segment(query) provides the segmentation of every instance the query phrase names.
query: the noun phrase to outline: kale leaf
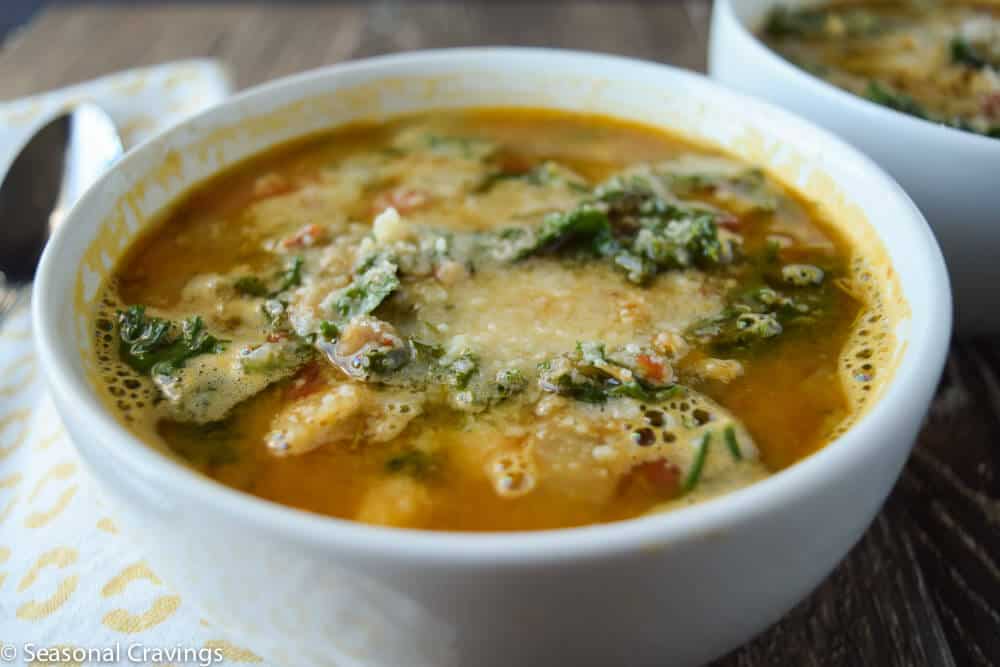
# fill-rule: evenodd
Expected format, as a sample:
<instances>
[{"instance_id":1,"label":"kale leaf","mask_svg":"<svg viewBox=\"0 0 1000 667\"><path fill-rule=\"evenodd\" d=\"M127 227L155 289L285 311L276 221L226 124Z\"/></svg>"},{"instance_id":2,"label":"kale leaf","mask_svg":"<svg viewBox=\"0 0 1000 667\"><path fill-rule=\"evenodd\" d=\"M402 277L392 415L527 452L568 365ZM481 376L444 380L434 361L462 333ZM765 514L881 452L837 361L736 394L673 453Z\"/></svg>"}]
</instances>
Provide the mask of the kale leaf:
<instances>
[{"instance_id":1,"label":"kale leaf","mask_svg":"<svg viewBox=\"0 0 1000 667\"><path fill-rule=\"evenodd\" d=\"M239 293L247 296L258 297L263 297L268 295L269 291L267 287L261 279L255 276L245 276L236 280L234 287Z\"/></svg>"},{"instance_id":2,"label":"kale leaf","mask_svg":"<svg viewBox=\"0 0 1000 667\"><path fill-rule=\"evenodd\" d=\"M399 287L398 266L390 254L381 252L367 257L357 269L351 284L340 290L332 296L332 307L337 319L337 323L345 323L358 316L372 313L381 303Z\"/></svg>"},{"instance_id":3,"label":"kale leaf","mask_svg":"<svg viewBox=\"0 0 1000 667\"><path fill-rule=\"evenodd\" d=\"M477 192L487 192L500 183L505 182L516 181L539 187L544 187L564 183L567 188L579 192L589 192L589 188L581 180L567 178L559 171L553 162L544 162L524 171L509 171L501 170L487 174L477 188Z\"/></svg>"},{"instance_id":4,"label":"kale leaf","mask_svg":"<svg viewBox=\"0 0 1000 667\"><path fill-rule=\"evenodd\" d=\"M656 220L649 223L639 231L633 243L633 251L662 268L685 268L697 264L718 264L722 254L722 247L718 237L713 215L708 213L695 213L690 216L677 220Z\"/></svg>"},{"instance_id":5,"label":"kale leaf","mask_svg":"<svg viewBox=\"0 0 1000 667\"><path fill-rule=\"evenodd\" d=\"M689 330L689 335L709 345L714 352L728 354L755 350L763 343L775 339L789 329L816 322L830 306L832 288L826 280L796 285L791 296L765 285L744 291L732 297L728 306L719 314L696 323Z\"/></svg>"},{"instance_id":6,"label":"kale leaf","mask_svg":"<svg viewBox=\"0 0 1000 667\"><path fill-rule=\"evenodd\" d=\"M683 389L675 383L655 385L641 378L625 365L609 359L603 344L595 342L580 342L573 353L542 362L539 366L539 386L544 391L559 394L582 402L598 404L613 398L627 397L650 403L659 402L675 395Z\"/></svg>"},{"instance_id":7,"label":"kale leaf","mask_svg":"<svg viewBox=\"0 0 1000 667\"><path fill-rule=\"evenodd\" d=\"M302 257L296 256L285 270L278 275L279 281L279 285L272 296L278 294L294 287L302 286L302 277L301 273L304 261Z\"/></svg>"},{"instance_id":8,"label":"kale leaf","mask_svg":"<svg viewBox=\"0 0 1000 667\"><path fill-rule=\"evenodd\" d=\"M590 244L592 249L597 250L599 244L611 235L611 227L607 214L586 204L570 211L552 213L546 216L531 245L523 250L519 258L542 252L549 252L569 247L570 245L583 246Z\"/></svg>"},{"instance_id":9,"label":"kale leaf","mask_svg":"<svg viewBox=\"0 0 1000 667\"><path fill-rule=\"evenodd\" d=\"M367 350L359 359L362 368L358 370L375 375L385 375L398 370L407 365L412 359L412 354L408 346L403 345L398 347L373 347Z\"/></svg>"},{"instance_id":10,"label":"kale leaf","mask_svg":"<svg viewBox=\"0 0 1000 667\"><path fill-rule=\"evenodd\" d=\"M891 90L875 80L869 82L865 96L871 101L894 110L923 119L929 119L926 109L909 95Z\"/></svg>"},{"instance_id":11,"label":"kale leaf","mask_svg":"<svg viewBox=\"0 0 1000 667\"><path fill-rule=\"evenodd\" d=\"M524 390L527 385L527 380L519 369L515 368L507 368L497 372L495 378L495 390L498 398L502 400L510 397Z\"/></svg>"},{"instance_id":12,"label":"kale leaf","mask_svg":"<svg viewBox=\"0 0 1000 667\"><path fill-rule=\"evenodd\" d=\"M570 211L548 214L527 243L522 243L516 260L540 254L583 253L607 259L633 283L644 284L661 271L699 266L712 266L725 262L727 255L719 238L714 213L669 202L659 197L642 178L616 178L595 188L592 197ZM522 237L526 232L505 228L496 234L498 239L510 239L516 231Z\"/></svg>"},{"instance_id":13,"label":"kale leaf","mask_svg":"<svg viewBox=\"0 0 1000 667\"><path fill-rule=\"evenodd\" d=\"M875 34L883 30L885 26L882 20L875 14L862 8L832 9L806 7L793 9L779 4L769 14L764 26L765 33L772 37L797 37L805 39L844 34L848 37L857 37Z\"/></svg>"},{"instance_id":14,"label":"kale leaf","mask_svg":"<svg viewBox=\"0 0 1000 667\"><path fill-rule=\"evenodd\" d=\"M821 9L805 8L794 10L782 5L778 5L770 12L764 25L765 33L773 37L814 37L824 34L827 23L827 13Z\"/></svg>"},{"instance_id":15,"label":"kale leaf","mask_svg":"<svg viewBox=\"0 0 1000 667\"><path fill-rule=\"evenodd\" d=\"M1000 138L1000 125L994 125L985 127L977 127L964 117L944 117L932 114L913 98L903 93L894 91L875 81L871 81L865 93L865 97L869 100L897 111L925 120L941 124L958 130L995 138ZM968 57L972 58L970 50ZM970 59L966 64L972 64Z\"/></svg>"},{"instance_id":16,"label":"kale leaf","mask_svg":"<svg viewBox=\"0 0 1000 667\"><path fill-rule=\"evenodd\" d=\"M447 384L459 390L465 390L469 385L473 377L479 373L479 357L470 351L464 351L454 359L440 366L440 371L446 384Z\"/></svg>"},{"instance_id":17,"label":"kale leaf","mask_svg":"<svg viewBox=\"0 0 1000 667\"><path fill-rule=\"evenodd\" d=\"M170 375L183 366L187 359L203 354L221 352L225 342L214 337L205 330L201 316L192 316L182 321L180 325L162 318L145 316L145 306L133 305L117 314L119 329L121 357L133 368L142 373L151 373L155 375Z\"/></svg>"},{"instance_id":18,"label":"kale leaf","mask_svg":"<svg viewBox=\"0 0 1000 667\"><path fill-rule=\"evenodd\" d=\"M256 276L244 276L239 278L234 282L233 286L236 291L245 296L274 298L283 292L302 284L302 269L304 262L303 257L295 256L286 268L280 271L274 276L273 281L278 284L274 289L270 289L265 281Z\"/></svg>"},{"instance_id":19,"label":"kale leaf","mask_svg":"<svg viewBox=\"0 0 1000 667\"><path fill-rule=\"evenodd\" d=\"M976 51L976 50L968 41L960 36L955 36L950 43L950 50L951 58L954 63L968 66L978 70L990 64Z\"/></svg>"}]
</instances>

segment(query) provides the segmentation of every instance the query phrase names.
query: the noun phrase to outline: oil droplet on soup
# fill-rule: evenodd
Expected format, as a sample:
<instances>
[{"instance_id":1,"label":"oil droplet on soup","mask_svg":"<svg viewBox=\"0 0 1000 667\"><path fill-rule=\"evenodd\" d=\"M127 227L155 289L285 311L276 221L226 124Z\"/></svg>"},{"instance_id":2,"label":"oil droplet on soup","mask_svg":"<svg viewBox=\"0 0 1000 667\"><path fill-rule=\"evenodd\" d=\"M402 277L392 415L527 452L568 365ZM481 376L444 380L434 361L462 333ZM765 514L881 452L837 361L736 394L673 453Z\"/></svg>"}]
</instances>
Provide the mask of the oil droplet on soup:
<instances>
[{"instance_id":1,"label":"oil droplet on soup","mask_svg":"<svg viewBox=\"0 0 1000 667\"><path fill-rule=\"evenodd\" d=\"M126 425L219 482L266 499L328 515L393 526L468 531L545 529L619 520L690 504L757 481L822 447L861 409L865 394L849 383L870 384L881 372L889 324L874 290L860 287L865 261L813 208L759 169L695 147L663 132L602 117L537 111L481 110L405 117L385 124L351 126L261 155L199 187L131 248L106 287L93 329L104 391ZM858 321L867 331L859 353Z\"/></svg>"}]
</instances>

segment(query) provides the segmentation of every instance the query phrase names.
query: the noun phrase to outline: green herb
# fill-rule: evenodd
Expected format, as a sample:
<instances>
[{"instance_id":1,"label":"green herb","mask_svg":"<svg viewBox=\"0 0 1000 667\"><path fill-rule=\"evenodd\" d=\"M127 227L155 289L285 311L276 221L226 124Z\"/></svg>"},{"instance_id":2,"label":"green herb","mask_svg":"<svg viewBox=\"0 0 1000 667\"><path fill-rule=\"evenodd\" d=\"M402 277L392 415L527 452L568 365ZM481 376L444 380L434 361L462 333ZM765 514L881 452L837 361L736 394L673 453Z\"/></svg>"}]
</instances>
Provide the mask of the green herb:
<instances>
[{"instance_id":1,"label":"green herb","mask_svg":"<svg viewBox=\"0 0 1000 667\"><path fill-rule=\"evenodd\" d=\"M364 353L360 359L363 369L369 373L377 375L384 375L398 370L410 362L412 357L409 349L406 345L398 347L379 347L373 348Z\"/></svg>"},{"instance_id":2,"label":"green herb","mask_svg":"<svg viewBox=\"0 0 1000 667\"><path fill-rule=\"evenodd\" d=\"M491 142L481 139L468 137L446 136L430 134L426 138L426 146L435 152L469 159L480 159L485 157L494 150L494 146Z\"/></svg>"},{"instance_id":3,"label":"green herb","mask_svg":"<svg viewBox=\"0 0 1000 667\"><path fill-rule=\"evenodd\" d=\"M576 380L570 375L558 375L552 379L544 380L543 389L586 403L598 404L608 401L608 389L601 384L590 379ZM548 368L541 368L543 377Z\"/></svg>"},{"instance_id":4,"label":"green herb","mask_svg":"<svg viewBox=\"0 0 1000 667\"><path fill-rule=\"evenodd\" d=\"M702 437L699 443L695 458L682 484L682 493L689 493L696 487L700 480L708 455L711 443L712 431L707 431Z\"/></svg>"},{"instance_id":5,"label":"green herb","mask_svg":"<svg viewBox=\"0 0 1000 667\"><path fill-rule=\"evenodd\" d=\"M279 274L279 286L272 295L278 294L294 287L301 286L302 282L301 272L304 261L302 257L296 255L285 270Z\"/></svg>"},{"instance_id":6,"label":"green herb","mask_svg":"<svg viewBox=\"0 0 1000 667\"><path fill-rule=\"evenodd\" d=\"M781 334L783 329L776 316L772 313L743 313L738 315L735 322L737 330L745 332L749 335L756 338L770 338Z\"/></svg>"},{"instance_id":7,"label":"green herb","mask_svg":"<svg viewBox=\"0 0 1000 667\"><path fill-rule=\"evenodd\" d=\"M142 373L151 372L155 375L170 375L183 366L186 360L199 355L222 351L224 342L207 333L201 316L191 316L178 325L166 319L145 316L145 306L135 305L117 313L118 320L121 356L131 367Z\"/></svg>"},{"instance_id":8,"label":"green herb","mask_svg":"<svg viewBox=\"0 0 1000 667\"><path fill-rule=\"evenodd\" d=\"M816 37L824 34L827 22L827 13L823 10L808 8L794 10L782 5L778 5L770 12L764 25L764 32L773 37Z\"/></svg>"},{"instance_id":9,"label":"green herb","mask_svg":"<svg viewBox=\"0 0 1000 667\"><path fill-rule=\"evenodd\" d=\"M338 293L333 303L334 309L338 317L337 323L345 323L357 316L372 313L400 284L397 274L398 267L389 253L376 253L367 258L356 271L352 283Z\"/></svg>"},{"instance_id":10,"label":"green herb","mask_svg":"<svg viewBox=\"0 0 1000 667\"><path fill-rule=\"evenodd\" d=\"M277 284L275 289L271 290L263 280L256 276L245 276L238 278L232 286L242 295L260 298L265 297L274 298L286 290L302 285L302 274L303 258L295 256L288 266L273 277Z\"/></svg>"},{"instance_id":11,"label":"green herb","mask_svg":"<svg viewBox=\"0 0 1000 667\"><path fill-rule=\"evenodd\" d=\"M514 368L499 370L495 377L496 390L498 395L501 399L506 399L524 390L527 385L527 380L519 369Z\"/></svg>"},{"instance_id":12,"label":"green herb","mask_svg":"<svg viewBox=\"0 0 1000 667\"><path fill-rule=\"evenodd\" d=\"M267 327L272 332L284 331L287 327L287 303L277 299L269 299L260 305L260 311L267 323Z\"/></svg>"},{"instance_id":13,"label":"green herb","mask_svg":"<svg viewBox=\"0 0 1000 667\"><path fill-rule=\"evenodd\" d=\"M735 173L694 172L686 173L676 173L668 170L657 175L677 197L686 197L705 192L718 192L729 198L736 196L744 208L752 212L774 213L778 205L778 197L769 185L765 173L759 168L748 168Z\"/></svg>"},{"instance_id":14,"label":"green herb","mask_svg":"<svg viewBox=\"0 0 1000 667\"><path fill-rule=\"evenodd\" d=\"M442 357L446 351L439 345L427 343L411 338L411 344L413 347L418 360L425 363L430 363Z\"/></svg>"},{"instance_id":15,"label":"green herb","mask_svg":"<svg viewBox=\"0 0 1000 667\"><path fill-rule=\"evenodd\" d=\"M602 185L595 191L608 208L608 214L614 233L614 240L600 248L605 255L612 256L619 267L643 275L663 270L687 268L694 266L710 267L723 263L725 254L718 236L713 213L669 202L654 193L644 178L633 178L628 180L614 179Z\"/></svg>"},{"instance_id":16,"label":"green herb","mask_svg":"<svg viewBox=\"0 0 1000 667\"><path fill-rule=\"evenodd\" d=\"M744 309L749 307L741 302L727 308L719 315L696 324L688 333L709 344L715 352L732 354L737 351L749 352L762 342L779 336L785 330L779 319L773 312L751 312Z\"/></svg>"},{"instance_id":17,"label":"green herb","mask_svg":"<svg viewBox=\"0 0 1000 667\"><path fill-rule=\"evenodd\" d=\"M667 178L669 187L674 194L683 197L714 189L719 185L720 180L717 176L700 173L683 173L681 174L668 174Z\"/></svg>"},{"instance_id":18,"label":"green herb","mask_svg":"<svg viewBox=\"0 0 1000 667\"><path fill-rule=\"evenodd\" d=\"M245 276L238 279L234 284L234 288L240 293L244 295L256 297L263 297L268 295L269 291L266 285L257 276Z\"/></svg>"},{"instance_id":19,"label":"green herb","mask_svg":"<svg viewBox=\"0 0 1000 667\"><path fill-rule=\"evenodd\" d=\"M238 360L243 370L249 373L271 373L297 368L313 357L315 350L309 342L296 336L292 336L277 342L269 342L261 346L241 350Z\"/></svg>"},{"instance_id":20,"label":"green herb","mask_svg":"<svg viewBox=\"0 0 1000 667\"><path fill-rule=\"evenodd\" d=\"M127 353L130 365L144 371L152 367L157 361L153 355L170 345L169 335L174 326L170 321L165 319L145 316L145 306L135 305L130 307L125 311L118 311L117 315L119 328L119 334L123 347L123 353Z\"/></svg>"},{"instance_id":21,"label":"green herb","mask_svg":"<svg viewBox=\"0 0 1000 667\"><path fill-rule=\"evenodd\" d=\"M477 356L469 351L465 351L452 361L444 366L442 370L447 383L457 389L462 390L467 388L471 380L479 371L479 360Z\"/></svg>"},{"instance_id":22,"label":"green herb","mask_svg":"<svg viewBox=\"0 0 1000 667\"><path fill-rule=\"evenodd\" d=\"M583 182L567 180L563 177L552 162L543 162L526 171L499 171L488 174L477 188L477 192L486 192L501 183L515 181L539 187L550 186L559 183L563 183L568 187L579 192L589 192L589 188Z\"/></svg>"},{"instance_id":23,"label":"green herb","mask_svg":"<svg viewBox=\"0 0 1000 667\"><path fill-rule=\"evenodd\" d=\"M960 117L946 118L929 113L921 104L912 97L904 93L894 91L878 82L873 80L869 84L864 96L871 101L903 113L925 120L937 123L959 130L990 137L1000 138L1000 126L979 127ZM970 52L962 56L970 59L965 62L972 67L972 60L976 57ZM952 55L955 57L954 41Z\"/></svg>"},{"instance_id":24,"label":"green herb","mask_svg":"<svg viewBox=\"0 0 1000 667\"><path fill-rule=\"evenodd\" d=\"M540 227L526 243L522 241L516 257L520 259L533 255L575 252L608 259L612 265L622 271L630 282L641 284L647 282L660 271L698 266L713 266L724 262L726 254L718 237L713 213L680 206L666 201L655 194L643 178L614 178L596 188L591 198L569 211L548 214ZM519 232L515 238L509 230L502 230L500 238L518 240L526 232Z\"/></svg>"},{"instance_id":25,"label":"green herb","mask_svg":"<svg viewBox=\"0 0 1000 667\"><path fill-rule=\"evenodd\" d=\"M734 427L731 425L724 430L724 439L729 450L734 459L738 461L743 459L743 457L741 449L738 443Z\"/></svg>"},{"instance_id":26,"label":"green herb","mask_svg":"<svg viewBox=\"0 0 1000 667\"><path fill-rule=\"evenodd\" d=\"M340 334L340 330L336 325L329 321L324 320L320 322L320 334L323 339L327 341L332 341L338 338Z\"/></svg>"},{"instance_id":27,"label":"green herb","mask_svg":"<svg viewBox=\"0 0 1000 667\"><path fill-rule=\"evenodd\" d=\"M966 40L960 36L955 36L950 43L950 50L952 61L957 64L965 65L976 69L980 69L990 65L987 61L977 53L973 46Z\"/></svg>"},{"instance_id":28,"label":"green herb","mask_svg":"<svg viewBox=\"0 0 1000 667\"><path fill-rule=\"evenodd\" d=\"M640 231L636 237L633 248L640 255L662 268L686 268L696 264L713 264L719 262L722 250L718 237L713 214L699 213L679 220L657 221Z\"/></svg>"},{"instance_id":29,"label":"green herb","mask_svg":"<svg viewBox=\"0 0 1000 667\"><path fill-rule=\"evenodd\" d=\"M777 240L770 239L766 242L764 250L760 259L764 266L777 263L780 259L781 245Z\"/></svg>"},{"instance_id":30,"label":"green herb","mask_svg":"<svg viewBox=\"0 0 1000 667\"><path fill-rule=\"evenodd\" d=\"M765 33L773 37L796 37L808 39L831 35L845 34L850 38L875 34L883 30L884 24L878 16L864 9L854 8L835 11L819 8L810 7L791 9L780 4L770 12L764 27Z\"/></svg>"},{"instance_id":31,"label":"green herb","mask_svg":"<svg viewBox=\"0 0 1000 667\"><path fill-rule=\"evenodd\" d=\"M684 389L675 384L656 386L634 377L631 369L608 359L604 345L596 342L579 342L574 354L561 356L539 364L539 385L542 390L572 398L587 403L603 403L612 398L631 398L649 403L660 402L676 395ZM634 378L623 382L625 376Z\"/></svg>"},{"instance_id":32,"label":"green herb","mask_svg":"<svg viewBox=\"0 0 1000 667\"><path fill-rule=\"evenodd\" d=\"M439 462L435 456L422 450L416 449L409 449L391 456L385 463L385 472L396 474L405 474L418 479L427 477L439 471Z\"/></svg>"},{"instance_id":33,"label":"green herb","mask_svg":"<svg viewBox=\"0 0 1000 667\"><path fill-rule=\"evenodd\" d=\"M544 251L549 251L559 248L566 248L573 244L580 245L592 244L610 236L611 230L607 214L587 204L567 212L551 213L545 217L540 229L536 235L534 244L522 253L522 257Z\"/></svg>"},{"instance_id":34,"label":"green herb","mask_svg":"<svg viewBox=\"0 0 1000 667\"><path fill-rule=\"evenodd\" d=\"M812 264L787 265L781 268L772 258L769 247L765 247L760 255L750 258L748 265L755 271L744 280L752 284L757 280L763 284L731 294L726 308L718 314L698 322L686 331L689 335L710 347L714 352L723 354L750 353L769 341L778 340L785 332L815 324L834 306L835 282L827 279L828 271ZM782 284L791 281L794 285L788 294L773 288L769 284Z\"/></svg>"},{"instance_id":35,"label":"green herb","mask_svg":"<svg viewBox=\"0 0 1000 667\"><path fill-rule=\"evenodd\" d=\"M889 108L923 119L929 118L925 109L914 99L908 95L891 90L875 80L869 82L865 96L871 101Z\"/></svg>"}]
</instances>

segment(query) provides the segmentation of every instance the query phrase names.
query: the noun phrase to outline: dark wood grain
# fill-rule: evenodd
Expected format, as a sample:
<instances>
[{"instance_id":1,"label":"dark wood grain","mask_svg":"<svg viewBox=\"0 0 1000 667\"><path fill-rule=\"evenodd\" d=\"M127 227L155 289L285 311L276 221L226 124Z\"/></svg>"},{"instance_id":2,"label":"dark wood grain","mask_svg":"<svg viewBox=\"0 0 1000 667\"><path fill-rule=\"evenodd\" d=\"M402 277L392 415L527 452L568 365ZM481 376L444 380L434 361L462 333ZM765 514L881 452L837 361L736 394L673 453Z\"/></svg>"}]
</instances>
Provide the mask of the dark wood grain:
<instances>
[{"instance_id":1,"label":"dark wood grain","mask_svg":"<svg viewBox=\"0 0 1000 667\"><path fill-rule=\"evenodd\" d=\"M867 534L821 588L772 629L718 664L727 665L984 665L1000 664L1000 487L996 476L1000 453L1000 346L982 341L954 344L945 374L913 456L891 497Z\"/></svg>"},{"instance_id":2,"label":"dark wood grain","mask_svg":"<svg viewBox=\"0 0 1000 667\"><path fill-rule=\"evenodd\" d=\"M807 599L770 630L715 664L720 667L773 665L954 666L1000 664L1000 426L1000 347L984 341L955 344L943 381L913 457L890 499L868 532L834 573ZM47 10L0 48L0 99L11 98L83 80L123 68L197 56L219 57L231 65L240 88L303 69L348 59L411 49L482 44L540 45L603 51L704 69L709 7L707 0L666 3L647 1L455 2L419 1L309 4L172 4L56 6Z\"/></svg>"},{"instance_id":3,"label":"dark wood grain","mask_svg":"<svg viewBox=\"0 0 1000 667\"><path fill-rule=\"evenodd\" d=\"M199 56L220 57L232 66L238 86L243 87L301 70L348 59L413 49L488 44L547 46L593 50L658 60L694 69L704 69L707 7L700 2L684 3L589 1L526 2L469 2L380 0L375 2L208 4L129 4L56 5L39 14L28 27L11 36L0 53L0 99L13 98L102 75L123 68Z\"/></svg>"}]
</instances>

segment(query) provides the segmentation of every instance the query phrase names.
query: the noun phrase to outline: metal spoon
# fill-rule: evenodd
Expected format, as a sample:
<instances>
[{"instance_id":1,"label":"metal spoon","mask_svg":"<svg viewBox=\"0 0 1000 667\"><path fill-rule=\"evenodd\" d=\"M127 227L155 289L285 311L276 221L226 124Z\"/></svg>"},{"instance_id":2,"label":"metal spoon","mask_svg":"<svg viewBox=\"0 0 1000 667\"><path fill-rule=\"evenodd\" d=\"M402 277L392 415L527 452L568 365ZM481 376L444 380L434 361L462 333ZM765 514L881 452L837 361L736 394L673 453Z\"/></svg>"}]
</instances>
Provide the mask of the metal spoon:
<instances>
[{"instance_id":1,"label":"metal spoon","mask_svg":"<svg viewBox=\"0 0 1000 667\"><path fill-rule=\"evenodd\" d=\"M95 104L84 103L68 109L46 123L31 136L12 161L0 185L0 325L6 315L27 293L43 248L52 230L60 224L71 207L86 190L124 150L113 121Z\"/></svg>"}]
</instances>

